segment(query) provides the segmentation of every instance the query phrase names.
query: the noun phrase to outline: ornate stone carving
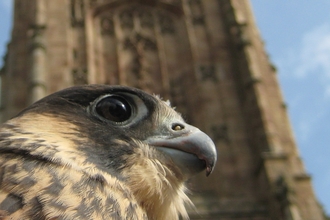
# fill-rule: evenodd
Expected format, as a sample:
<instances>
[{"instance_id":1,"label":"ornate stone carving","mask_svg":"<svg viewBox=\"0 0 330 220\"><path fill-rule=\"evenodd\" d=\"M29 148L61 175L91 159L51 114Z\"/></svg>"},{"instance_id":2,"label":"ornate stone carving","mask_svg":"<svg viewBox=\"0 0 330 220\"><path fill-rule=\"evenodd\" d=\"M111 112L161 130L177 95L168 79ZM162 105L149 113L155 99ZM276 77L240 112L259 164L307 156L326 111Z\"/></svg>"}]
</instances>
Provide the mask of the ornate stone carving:
<instances>
[{"instance_id":1,"label":"ornate stone carving","mask_svg":"<svg viewBox=\"0 0 330 220\"><path fill-rule=\"evenodd\" d=\"M153 28L154 27L154 23L153 16L152 12L148 11L141 9L143 10L139 10L137 14L138 14L139 19L141 27L149 28Z\"/></svg>"},{"instance_id":2,"label":"ornate stone carving","mask_svg":"<svg viewBox=\"0 0 330 220\"><path fill-rule=\"evenodd\" d=\"M30 25L29 34L28 32L29 36L29 37L34 38L43 34L43 33L46 28L46 26L45 25L37 24L32 24L34 25Z\"/></svg>"},{"instance_id":3,"label":"ornate stone carving","mask_svg":"<svg viewBox=\"0 0 330 220\"><path fill-rule=\"evenodd\" d=\"M123 50L130 51L130 55L125 55L131 57L130 60L130 66L131 66L130 70L136 77L140 79L144 77L141 76L142 72L148 73L149 71L144 67L145 65L143 64L152 65L146 61L145 55L149 52L147 51L153 51L154 53L157 49L157 46L153 39L143 36L139 34L135 34L132 38L127 38L123 41L122 46Z\"/></svg>"},{"instance_id":4,"label":"ornate stone carving","mask_svg":"<svg viewBox=\"0 0 330 220\"><path fill-rule=\"evenodd\" d=\"M78 26L80 27L84 26L84 15L85 17L84 8L84 4L83 0L71 0L71 23L73 27Z\"/></svg>"},{"instance_id":5,"label":"ornate stone carving","mask_svg":"<svg viewBox=\"0 0 330 220\"><path fill-rule=\"evenodd\" d=\"M218 81L218 76L217 78L216 70L214 65L201 65L200 67L199 65L198 72L199 75L201 80L203 81L210 80L216 82Z\"/></svg>"},{"instance_id":6,"label":"ornate stone carving","mask_svg":"<svg viewBox=\"0 0 330 220\"><path fill-rule=\"evenodd\" d=\"M236 29L237 27L237 38L239 42L239 44L242 48L243 47L247 45L250 45L251 43L251 39L250 39L246 30L247 30L247 24L245 23L239 23L241 24L237 24Z\"/></svg>"},{"instance_id":7,"label":"ornate stone carving","mask_svg":"<svg viewBox=\"0 0 330 220\"><path fill-rule=\"evenodd\" d=\"M87 76L87 72L86 68L77 68L72 70L72 76L74 85L81 85L86 84L88 83Z\"/></svg>"},{"instance_id":8,"label":"ornate stone carving","mask_svg":"<svg viewBox=\"0 0 330 220\"><path fill-rule=\"evenodd\" d=\"M189 0L189 2L188 2L190 7L192 23L195 25L201 25L205 24L205 18L204 11L201 0Z\"/></svg>"},{"instance_id":9,"label":"ornate stone carving","mask_svg":"<svg viewBox=\"0 0 330 220\"><path fill-rule=\"evenodd\" d=\"M248 77L245 81L245 87L248 88L256 84L261 82L261 81L260 77L257 77L252 75Z\"/></svg>"},{"instance_id":10,"label":"ornate stone carving","mask_svg":"<svg viewBox=\"0 0 330 220\"><path fill-rule=\"evenodd\" d=\"M133 73L135 77L139 78L140 68L141 70L141 65L137 48L136 42L131 40L132 39L126 38L122 43L122 49L125 51L129 52L129 53L125 55L125 59L128 60L126 66L127 69L129 69L129 72Z\"/></svg>"},{"instance_id":11,"label":"ornate stone carving","mask_svg":"<svg viewBox=\"0 0 330 220\"><path fill-rule=\"evenodd\" d=\"M283 207L287 207L289 204L293 202L293 192L285 178L282 176L280 176L275 182L275 195L278 200L282 205Z\"/></svg>"},{"instance_id":12,"label":"ornate stone carving","mask_svg":"<svg viewBox=\"0 0 330 220\"><path fill-rule=\"evenodd\" d=\"M124 40L122 44L122 49L127 50L135 51L135 46L133 42L128 38Z\"/></svg>"},{"instance_id":13,"label":"ornate stone carving","mask_svg":"<svg viewBox=\"0 0 330 220\"><path fill-rule=\"evenodd\" d=\"M141 44L142 49L144 50L153 51L157 50L157 46L154 40L150 38L143 36L139 34L137 34L135 38L137 43Z\"/></svg>"},{"instance_id":14,"label":"ornate stone carving","mask_svg":"<svg viewBox=\"0 0 330 220\"><path fill-rule=\"evenodd\" d=\"M143 52L140 50L150 50L154 51L157 50L157 46L155 42L155 41L150 38L143 36L139 34L135 34L134 37L128 38L123 41L123 46L122 48L126 50L131 50Z\"/></svg>"},{"instance_id":15,"label":"ornate stone carving","mask_svg":"<svg viewBox=\"0 0 330 220\"><path fill-rule=\"evenodd\" d=\"M100 19L101 34L104 35L113 35L114 33L114 23L112 18L106 17L104 17Z\"/></svg>"},{"instance_id":16,"label":"ornate stone carving","mask_svg":"<svg viewBox=\"0 0 330 220\"><path fill-rule=\"evenodd\" d=\"M185 108L183 107L187 105L187 99L185 96L184 87L182 82L184 82L184 78L183 74L174 79L171 79L170 84L170 93L171 99L170 97L171 103L171 105L175 107L178 107L178 111L187 119L188 115L187 114L187 108Z\"/></svg>"},{"instance_id":17,"label":"ornate stone carving","mask_svg":"<svg viewBox=\"0 0 330 220\"><path fill-rule=\"evenodd\" d=\"M162 34L175 33L174 22L176 14L168 11L169 7L171 9L176 7L170 6L165 9L159 9L159 7L147 1L131 1L130 3L114 4L109 4L109 11L104 11L95 18L95 22L99 22L99 29L102 35L111 35L111 38L101 38L103 45L113 46L114 43L120 47L112 53L117 53L118 69L120 82L141 88L151 92L155 92L159 91L162 85L162 72L158 48L159 41L155 40ZM103 63L107 63L106 59L111 56L102 56L104 59Z\"/></svg>"},{"instance_id":18,"label":"ornate stone carving","mask_svg":"<svg viewBox=\"0 0 330 220\"><path fill-rule=\"evenodd\" d=\"M37 24L33 24L35 25L31 25L29 30L28 33L29 36L31 40L30 43L29 47L30 51L32 51L37 48L41 48L45 50L46 48L45 43L43 37L44 37L43 35L46 28L46 26L45 25Z\"/></svg>"},{"instance_id":19,"label":"ornate stone carving","mask_svg":"<svg viewBox=\"0 0 330 220\"><path fill-rule=\"evenodd\" d=\"M238 48L243 48L251 44L251 40L247 32L248 24L244 23L238 23L234 21L231 21L230 24L231 25L230 32L233 35L236 42Z\"/></svg>"},{"instance_id":20,"label":"ornate stone carving","mask_svg":"<svg viewBox=\"0 0 330 220\"><path fill-rule=\"evenodd\" d=\"M228 133L228 129L227 125L223 124L218 124L216 125L212 125L211 128L211 132L213 140L218 141L224 141L228 142L230 141Z\"/></svg>"},{"instance_id":21,"label":"ornate stone carving","mask_svg":"<svg viewBox=\"0 0 330 220\"><path fill-rule=\"evenodd\" d=\"M119 14L121 28L125 29L125 28L129 29L133 29L134 25L133 16L133 10L131 9L127 10L126 10L120 13L120 16Z\"/></svg>"},{"instance_id":22,"label":"ornate stone carving","mask_svg":"<svg viewBox=\"0 0 330 220\"><path fill-rule=\"evenodd\" d=\"M158 19L160 27L161 33L164 34L171 34L175 33L175 28L173 20L169 15L161 13L160 15L159 13Z\"/></svg>"}]
</instances>

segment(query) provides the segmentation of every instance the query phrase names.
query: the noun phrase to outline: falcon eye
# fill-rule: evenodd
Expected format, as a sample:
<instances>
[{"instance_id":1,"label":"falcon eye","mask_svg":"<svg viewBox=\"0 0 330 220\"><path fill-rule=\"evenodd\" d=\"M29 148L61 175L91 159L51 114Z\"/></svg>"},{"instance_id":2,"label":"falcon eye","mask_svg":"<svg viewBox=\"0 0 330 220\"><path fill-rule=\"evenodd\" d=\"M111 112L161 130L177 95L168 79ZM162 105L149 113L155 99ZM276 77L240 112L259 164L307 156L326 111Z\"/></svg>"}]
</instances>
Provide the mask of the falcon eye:
<instances>
[{"instance_id":1,"label":"falcon eye","mask_svg":"<svg viewBox=\"0 0 330 220\"><path fill-rule=\"evenodd\" d=\"M114 122L123 122L127 120L131 117L132 113L132 109L129 103L123 98L119 96L114 95L105 98L99 101L95 107L96 112L101 116L104 118Z\"/></svg>"}]
</instances>

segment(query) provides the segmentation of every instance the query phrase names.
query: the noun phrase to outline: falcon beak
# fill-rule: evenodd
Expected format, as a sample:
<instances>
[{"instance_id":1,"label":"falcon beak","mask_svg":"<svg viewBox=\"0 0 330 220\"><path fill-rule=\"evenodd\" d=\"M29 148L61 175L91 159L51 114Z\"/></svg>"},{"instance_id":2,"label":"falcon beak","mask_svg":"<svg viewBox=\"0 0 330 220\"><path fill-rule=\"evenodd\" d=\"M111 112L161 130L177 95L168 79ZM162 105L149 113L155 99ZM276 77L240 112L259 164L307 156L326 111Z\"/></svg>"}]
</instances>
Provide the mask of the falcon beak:
<instances>
[{"instance_id":1,"label":"falcon beak","mask_svg":"<svg viewBox=\"0 0 330 220\"><path fill-rule=\"evenodd\" d=\"M173 130L164 136L155 136L147 140L148 144L153 146L163 152L170 157L173 161L183 172L189 176L196 174L206 169L206 176L209 176L212 172L216 163L217 157L216 147L210 137L195 127L187 124L183 124L184 128L178 131L173 131Z\"/></svg>"}]
</instances>

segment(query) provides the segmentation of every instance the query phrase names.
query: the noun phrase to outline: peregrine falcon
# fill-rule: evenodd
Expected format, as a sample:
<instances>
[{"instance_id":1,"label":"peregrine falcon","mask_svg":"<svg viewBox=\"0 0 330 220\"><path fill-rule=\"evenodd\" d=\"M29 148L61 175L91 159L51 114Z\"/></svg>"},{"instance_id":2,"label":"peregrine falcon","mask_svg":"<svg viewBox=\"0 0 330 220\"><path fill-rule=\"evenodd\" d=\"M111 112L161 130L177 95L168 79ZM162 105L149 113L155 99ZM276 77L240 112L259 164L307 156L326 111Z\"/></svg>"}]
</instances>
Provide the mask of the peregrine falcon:
<instances>
[{"instance_id":1,"label":"peregrine falcon","mask_svg":"<svg viewBox=\"0 0 330 220\"><path fill-rule=\"evenodd\" d=\"M216 149L211 139L203 132L185 122L180 115L168 103L155 96L150 95L138 89L123 86L85 85L66 89L47 96L24 110L15 117L2 125L0 129L0 219L153 219L188 219L185 203L191 203L185 192L185 181L193 175L206 169L206 176L211 173L215 165L217 157Z\"/></svg>"}]
</instances>

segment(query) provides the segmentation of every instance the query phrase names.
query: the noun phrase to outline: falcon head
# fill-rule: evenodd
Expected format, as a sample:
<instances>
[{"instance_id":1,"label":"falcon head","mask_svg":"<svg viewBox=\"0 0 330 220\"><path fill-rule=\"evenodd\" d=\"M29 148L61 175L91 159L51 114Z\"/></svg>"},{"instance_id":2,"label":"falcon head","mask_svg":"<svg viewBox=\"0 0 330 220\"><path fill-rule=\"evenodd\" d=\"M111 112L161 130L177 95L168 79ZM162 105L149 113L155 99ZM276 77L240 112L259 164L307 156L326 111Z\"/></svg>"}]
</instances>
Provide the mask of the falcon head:
<instances>
[{"instance_id":1,"label":"falcon head","mask_svg":"<svg viewBox=\"0 0 330 220\"><path fill-rule=\"evenodd\" d=\"M109 183L114 178L128 187L133 197L146 213L149 219L176 219L180 215L186 219L187 214L183 204L190 201L185 194L184 182L192 176L205 170L207 176L213 171L217 158L217 153L213 142L207 135L194 126L187 124L177 112L166 102L155 96L150 95L138 89L120 86L90 85L69 88L53 94L37 102L22 112L15 118L11 120L8 124L18 124L21 130L25 130L31 142L46 143L47 147L42 150L33 148L29 149L30 154L80 171Z\"/></svg>"}]
</instances>

